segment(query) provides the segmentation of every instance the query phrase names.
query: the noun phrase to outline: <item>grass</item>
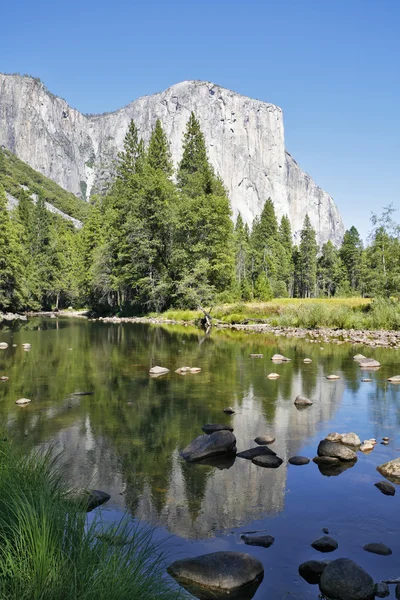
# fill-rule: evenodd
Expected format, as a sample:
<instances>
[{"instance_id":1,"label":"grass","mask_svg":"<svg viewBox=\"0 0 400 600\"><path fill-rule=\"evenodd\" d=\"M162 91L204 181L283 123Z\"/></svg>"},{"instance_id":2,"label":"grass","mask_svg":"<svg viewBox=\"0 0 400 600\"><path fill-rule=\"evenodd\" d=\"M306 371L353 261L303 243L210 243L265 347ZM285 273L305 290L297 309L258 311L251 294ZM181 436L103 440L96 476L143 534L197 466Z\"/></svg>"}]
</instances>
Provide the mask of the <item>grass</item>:
<instances>
[{"instance_id":1,"label":"grass","mask_svg":"<svg viewBox=\"0 0 400 600\"><path fill-rule=\"evenodd\" d=\"M152 530L148 527L133 525L127 519L112 527L104 528L98 515L89 524L84 507L71 500L66 492L58 465L49 452L21 456L9 445L3 442L0 449L0 600L108 600L174 600L179 594L171 588L165 578L165 557L160 546L153 541Z\"/></svg>"},{"instance_id":2,"label":"grass","mask_svg":"<svg viewBox=\"0 0 400 600\"><path fill-rule=\"evenodd\" d=\"M284 298L262 303L253 302L247 303L226 304L214 307L212 311L212 315L216 321L228 324L246 324L265 323L273 326L310 328L327 327L339 329L359 329L374 330L378 329L395 330L400 329L400 301L393 298L389 299L377 298L373 300L365 298L300 299ZM199 311L168 310L160 316L167 319L182 321L197 321L203 314Z\"/></svg>"},{"instance_id":3,"label":"grass","mask_svg":"<svg viewBox=\"0 0 400 600\"><path fill-rule=\"evenodd\" d=\"M87 203L61 187L53 181L33 169L8 150L3 150L5 161L5 173L0 173L0 182L8 193L19 199L23 191L22 185L26 186L29 190L29 194L37 194L43 197L45 201L50 203L57 208L70 216L82 221L84 220L88 213L89 207Z\"/></svg>"}]
</instances>

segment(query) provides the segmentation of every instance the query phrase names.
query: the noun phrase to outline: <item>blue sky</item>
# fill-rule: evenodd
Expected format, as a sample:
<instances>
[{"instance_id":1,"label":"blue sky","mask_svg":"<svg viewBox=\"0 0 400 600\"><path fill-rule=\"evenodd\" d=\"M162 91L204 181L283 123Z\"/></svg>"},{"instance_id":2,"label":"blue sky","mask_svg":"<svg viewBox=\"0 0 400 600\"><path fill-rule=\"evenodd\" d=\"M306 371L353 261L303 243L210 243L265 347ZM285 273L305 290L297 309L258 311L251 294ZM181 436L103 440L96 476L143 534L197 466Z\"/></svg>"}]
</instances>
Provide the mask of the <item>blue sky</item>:
<instances>
[{"instance_id":1,"label":"blue sky","mask_svg":"<svg viewBox=\"0 0 400 600\"><path fill-rule=\"evenodd\" d=\"M347 227L355 224L365 238L369 228L370 213L390 203L400 209L399 178L400 172L400 0L148 0L142 3L135 0L70 0L66 2L20 0L0 3L0 71L25 73L40 77L52 92L63 97L73 106L84 112L102 112L116 109L143 95L160 91L179 81L196 78L211 81L246 95L279 105L284 111L287 149L320 186L334 196ZM400 222L400 210L395 216Z\"/></svg>"}]
</instances>

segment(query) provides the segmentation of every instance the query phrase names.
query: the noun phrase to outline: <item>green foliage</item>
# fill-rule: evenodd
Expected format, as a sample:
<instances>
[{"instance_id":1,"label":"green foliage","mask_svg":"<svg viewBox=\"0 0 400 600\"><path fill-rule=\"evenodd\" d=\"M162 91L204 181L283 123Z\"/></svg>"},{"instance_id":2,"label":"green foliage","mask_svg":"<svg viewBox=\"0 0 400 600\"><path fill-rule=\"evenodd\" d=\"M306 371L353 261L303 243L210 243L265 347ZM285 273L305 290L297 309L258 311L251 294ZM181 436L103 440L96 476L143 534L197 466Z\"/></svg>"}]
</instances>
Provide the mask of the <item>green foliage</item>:
<instances>
[{"instance_id":1,"label":"green foliage","mask_svg":"<svg viewBox=\"0 0 400 600\"><path fill-rule=\"evenodd\" d=\"M328 297L334 296L339 288L346 280L346 271L341 260L339 253L330 240L322 246L322 253L318 259L317 268L317 274L318 286L321 294Z\"/></svg>"},{"instance_id":2,"label":"green foliage","mask_svg":"<svg viewBox=\"0 0 400 600\"><path fill-rule=\"evenodd\" d=\"M62 480L62 472L49 453L35 453L22 456L14 449L3 443L0 453L0 534L2 542L0 549L0 598L10 600L74 600L81 597L90 600L102 598L113 600L129 600L136 597L145 600L165 599L170 600L178 597L163 577L165 566L162 548L153 541L151 529L132 524L127 521L105 528L97 516L88 524L85 512L80 504L70 500Z\"/></svg>"},{"instance_id":3,"label":"green foliage","mask_svg":"<svg viewBox=\"0 0 400 600\"><path fill-rule=\"evenodd\" d=\"M158 118L150 139L147 158L149 164L154 170L161 169L167 177L171 177L173 173L173 167L169 145L168 140L162 128L161 122Z\"/></svg>"},{"instance_id":4,"label":"green foliage","mask_svg":"<svg viewBox=\"0 0 400 600\"><path fill-rule=\"evenodd\" d=\"M266 272L261 272L258 276L255 285L255 290L254 294L256 299L262 301L268 301L273 297L273 293L272 288L270 282L265 273Z\"/></svg>"},{"instance_id":5,"label":"green foliage","mask_svg":"<svg viewBox=\"0 0 400 600\"><path fill-rule=\"evenodd\" d=\"M312 227L308 214L307 214L304 220L303 228L300 235L301 239L299 249L299 254L296 265L297 269L298 285L299 296L308 298L315 295L316 287L317 261L317 250L316 235L315 231Z\"/></svg>"},{"instance_id":6,"label":"green foliage","mask_svg":"<svg viewBox=\"0 0 400 600\"><path fill-rule=\"evenodd\" d=\"M82 221L84 221L88 211L87 203L83 200L78 198L73 194L68 192L52 181L30 167L7 150L0 150L1 157L0 162L3 158L3 168L0 168L0 184L5 190L19 200L24 195L25 191L22 186L27 187L29 191L29 195L35 194L70 216Z\"/></svg>"}]
</instances>

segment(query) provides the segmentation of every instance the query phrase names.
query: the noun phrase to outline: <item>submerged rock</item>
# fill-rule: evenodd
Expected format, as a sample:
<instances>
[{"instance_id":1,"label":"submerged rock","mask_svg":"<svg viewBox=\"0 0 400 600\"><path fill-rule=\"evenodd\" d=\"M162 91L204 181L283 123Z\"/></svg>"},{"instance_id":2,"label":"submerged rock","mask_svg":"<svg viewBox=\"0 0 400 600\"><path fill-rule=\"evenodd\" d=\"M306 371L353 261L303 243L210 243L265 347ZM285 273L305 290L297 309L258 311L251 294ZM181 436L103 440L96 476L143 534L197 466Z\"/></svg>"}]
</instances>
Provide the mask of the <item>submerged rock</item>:
<instances>
[{"instance_id":1,"label":"submerged rock","mask_svg":"<svg viewBox=\"0 0 400 600\"><path fill-rule=\"evenodd\" d=\"M178 560L171 564L167 569L169 574L179 582L196 585L214 592L222 592L229 593L240 589L256 581L261 581L264 573L264 569L262 563L256 558L244 553L232 552L216 552L192 558Z\"/></svg>"},{"instance_id":2,"label":"submerged rock","mask_svg":"<svg viewBox=\"0 0 400 600\"><path fill-rule=\"evenodd\" d=\"M371 543L363 545L364 550L368 552L384 556L387 556L392 554L392 550L387 546L385 544L379 543Z\"/></svg>"},{"instance_id":3,"label":"submerged rock","mask_svg":"<svg viewBox=\"0 0 400 600\"><path fill-rule=\"evenodd\" d=\"M373 600L374 596L374 582L371 576L355 563L349 559L342 558L330 562L324 570L322 574L319 586L322 593L329 598L337 600Z\"/></svg>"},{"instance_id":4,"label":"submerged rock","mask_svg":"<svg viewBox=\"0 0 400 600\"><path fill-rule=\"evenodd\" d=\"M329 563L322 561L310 560L303 563L299 566L298 571L300 575L307 583L311 584L315 584L319 583L322 574L324 570Z\"/></svg>"},{"instance_id":5,"label":"submerged rock","mask_svg":"<svg viewBox=\"0 0 400 600\"><path fill-rule=\"evenodd\" d=\"M342 435L341 443L342 443L349 446L357 447L361 445L361 441L358 435L353 432L345 434Z\"/></svg>"},{"instance_id":6,"label":"submerged rock","mask_svg":"<svg viewBox=\"0 0 400 600\"><path fill-rule=\"evenodd\" d=\"M237 457L246 459L251 460L256 457L266 455L272 456L276 456L276 453L272 450L266 446L260 446L262 447L257 447L246 450L239 453L237 453Z\"/></svg>"},{"instance_id":7,"label":"submerged rock","mask_svg":"<svg viewBox=\"0 0 400 600\"><path fill-rule=\"evenodd\" d=\"M275 539L273 536L267 535L259 536L247 535L243 534L242 536L241 534L241 539L248 545L259 546L267 548L271 546L274 543Z\"/></svg>"},{"instance_id":8,"label":"submerged rock","mask_svg":"<svg viewBox=\"0 0 400 600\"><path fill-rule=\"evenodd\" d=\"M150 375L158 376L169 373L170 371L169 369L164 367L158 366L153 366L149 371Z\"/></svg>"},{"instance_id":9,"label":"submerged rock","mask_svg":"<svg viewBox=\"0 0 400 600\"><path fill-rule=\"evenodd\" d=\"M233 427L229 425L219 424L205 424L202 428L203 431L207 434L211 434L217 431L221 431L226 430L232 432L233 432Z\"/></svg>"},{"instance_id":10,"label":"submerged rock","mask_svg":"<svg viewBox=\"0 0 400 600\"><path fill-rule=\"evenodd\" d=\"M297 406L303 407L307 406L311 406L313 403L311 400L306 397L302 395L298 395L293 403Z\"/></svg>"},{"instance_id":11,"label":"submerged rock","mask_svg":"<svg viewBox=\"0 0 400 600\"><path fill-rule=\"evenodd\" d=\"M268 468L276 468L280 467L283 462L283 461L280 457L276 456L268 455L260 455L262 456L257 456L252 459L253 464L254 464L261 467Z\"/></svg>"},{"instance_id":12,"label":"submerged rock","mask_svg":"<svg viewBox=\"0 0 400 600\"><path fill-rule=\"evenodd\" d=\"M378 466L377 469L379 473L388 479L396 482L400 482L400 458L398 458Z\"/></svg>"},{"instance_id":13,"label":"submerged rock","mask_svg":"<svg viewBox=\"0 0 400 600\"><path fill-rule=\"evenodd\" d=\"M327 456L337 458L343 461L357 461L357 457L356 453L346 446L343 445L339 442L331 442L327 440L322 440L319 444L317 452L319 456Z\"/></svg>"},{"instance_id":14,"label":"submerged rock","mask_svg":"<svg viewBox=\"0 0 400 600\"><path fill-rule=\"evenodd\" d=\"M271 373L267 375L267 378L270 379L276 379L280 378L280 375L277 373Z\"/></svg>"},{"instance_id":15,"label":"submerged rock","mask_svg":"<svg viewBox=\"0 0 400 600\"><path fill-rule=\"evenodd\" d=\"M324 536L314 541L311 545L312 547L320 552L326 553L327 552L331 552L337 549L338 545L337 541L333 538L329 536Z\"/></svg>"},{"instance_id":16,"label":"submerged rock","mask_svg":"<svg viewBox=\"0 0 400 600\"><path fill-rule=\"evenodd\" d=\"M16 404L20 406L25 406L31 402L31 400L26 398L22 398L17 400L16 399L15 404Z\"/></svg>"},{"instance_id":17,"label":"submerged rock","mask_svg":"<svg viewBox=\"0 0 400 600\"><path fill-rule=\"evenodd\" d=\"M268 436L259 436L254 439L254 442L258 444L259 445L267 445L271 444L275 442L275 438L267 435Z\"/></svg>"},{"instance_id":18,"label":"submerged rock","mask_svg":"<svg viewBox=\"0 0 400 600\"><path fill-rule=\"evenodd\" d=\"M208 457L224 454L236 454L236 439L233 433L224 429L223 431L217 431L208 435L203 435L198 437L189 444L181 453L181 455L186 461L191 462L204 459Z\"/></svg>"},{"instance_id":19,"label":"submerged rock","mask_svg":"<svg viewBox=\"0 0 400 600\"><path fill-rule=\"evenodd\" d=\"M310 463L310 459L306 458L308 457L299 456L295 456L290 458L289 458L288 462L293 465L300 466L305 465Z\"/></svg>"},{"instance_id":20,"label":"submerged rock","mask_svg":"<svg viewBox=\"0 0 400 600\"><path fill-rule=\"evenodd\" d=\"M313 458L313 462L317 464L318 465L331 465L340 463L340 461L338 458L330 456L317 456Z\"/></svg>"},{"instance_id":21,"label":"submerged rock","mask_svg":"<svg viewBox=\"0 0 400 600\"><path fill-rule=\"evenodd\" d=\"M379 598L385 598L389 596L390 594L389 588L387 584L385 583L381 582L375 584L375 596Z\"/></svg>"}]
</instances>

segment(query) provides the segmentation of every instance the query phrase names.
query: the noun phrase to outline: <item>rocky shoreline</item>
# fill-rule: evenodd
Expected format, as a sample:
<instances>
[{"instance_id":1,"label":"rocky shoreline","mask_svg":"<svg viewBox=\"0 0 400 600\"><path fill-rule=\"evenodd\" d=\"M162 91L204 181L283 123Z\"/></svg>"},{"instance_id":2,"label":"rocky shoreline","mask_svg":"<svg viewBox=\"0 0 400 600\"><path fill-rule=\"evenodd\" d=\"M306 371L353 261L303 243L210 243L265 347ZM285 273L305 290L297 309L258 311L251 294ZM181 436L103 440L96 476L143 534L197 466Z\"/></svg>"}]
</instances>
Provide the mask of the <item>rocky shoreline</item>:
<instances>
[{"instance_id":1,"label":"rocky shoreline","mask_svg":"<svg viewBox=\"0 0 400 600\"><path fill-rule=\"evenodd\" d=\"M329 343L342 344L346 343L357 344L373 347L389 348L400 349L400 331L380 330L354 330L336 329L325 327L311 329L295 327L282 327L259 323L255 324L229 324L216 321L212 325L217 329L229 329L235 331L270 334L278 337L295 338L304 338L313 343ZM136 323L182 325L184 326L195 325L194 321L190 321L167 319L160 317L151 318L147 317L101 317L91 320L107 323Z\"/></svg>"}]
</instances>

